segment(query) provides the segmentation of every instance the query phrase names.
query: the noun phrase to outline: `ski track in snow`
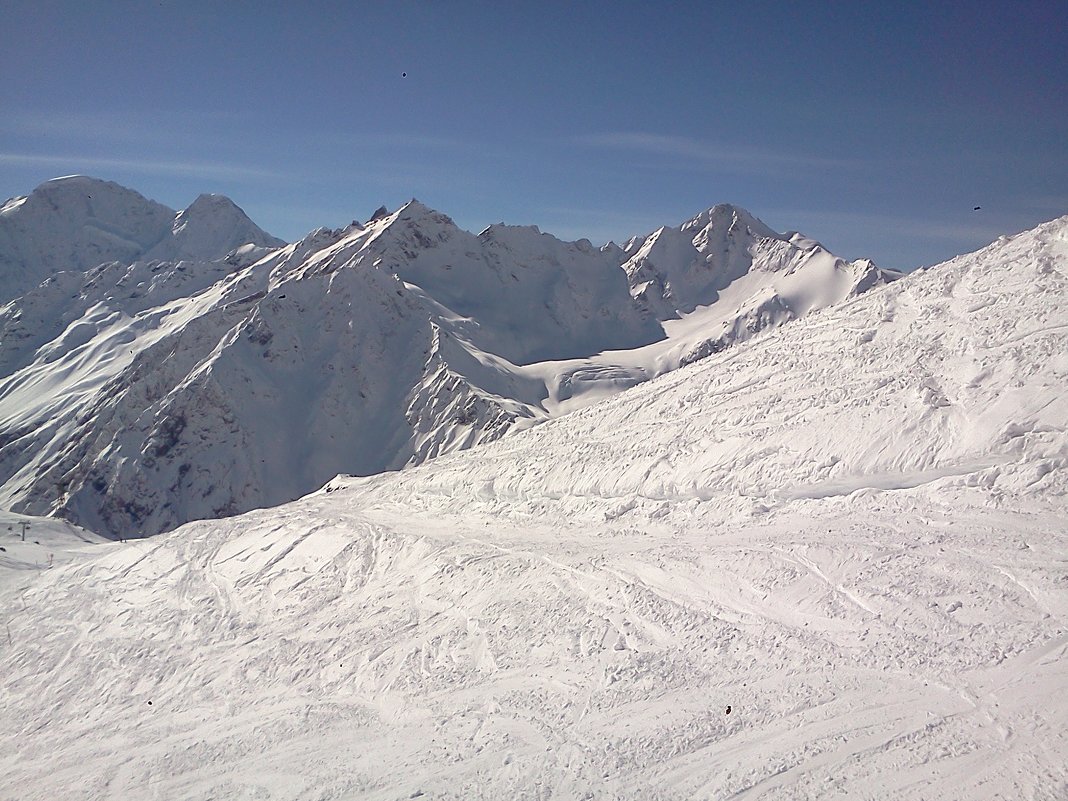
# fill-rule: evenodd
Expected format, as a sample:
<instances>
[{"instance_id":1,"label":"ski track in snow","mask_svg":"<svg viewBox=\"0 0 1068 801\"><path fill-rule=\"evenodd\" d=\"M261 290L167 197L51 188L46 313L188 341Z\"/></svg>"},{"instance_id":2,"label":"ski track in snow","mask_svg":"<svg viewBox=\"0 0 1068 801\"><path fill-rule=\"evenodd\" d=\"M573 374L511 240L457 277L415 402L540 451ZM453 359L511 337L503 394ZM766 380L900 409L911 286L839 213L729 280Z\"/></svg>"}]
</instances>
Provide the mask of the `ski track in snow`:
<instances>
[{"instance_id":1,"label":"ski track in snow","mask_svg":"<svg viewBox=\"0 0 1068 801\"><path fill-rule=\"evenodd\" d=\"M42 545L22 544L6 529L0 584L6 643L0 659L0 798L21 799L534 799L1065 799L1068 789L1068 354L1065 344L1068 232L1063 219L882 288L523 433L407 470L364 478L339 477L318 492L281 507L186 525L166 536L109 544L36 518ZM59 554L54 567L42 566L30 546Z\"/></svg>"},{"instance_id":2,"label":"ski track in snow","mask_svg":"<svg viewBox=\"0 0 1068 801\"><path fill-rule=\"evenodd\" d=\"M1065 780L1065 705L1051 702L1067 693L1068 610L1063 584L1068 539L1062 518L942 504L913 490L777 514L742 525L687 524L628 521L588 528L547 513L523 524L493 514L426 515L353 488L224 522L199 523L157 540L103 545L105 556L46 572L23 593L25 609L9 618L15 648L4 661L6 797L143 798L350 798L591 797L595 798L1058 797Z\"/></svg>"}]
</instances>

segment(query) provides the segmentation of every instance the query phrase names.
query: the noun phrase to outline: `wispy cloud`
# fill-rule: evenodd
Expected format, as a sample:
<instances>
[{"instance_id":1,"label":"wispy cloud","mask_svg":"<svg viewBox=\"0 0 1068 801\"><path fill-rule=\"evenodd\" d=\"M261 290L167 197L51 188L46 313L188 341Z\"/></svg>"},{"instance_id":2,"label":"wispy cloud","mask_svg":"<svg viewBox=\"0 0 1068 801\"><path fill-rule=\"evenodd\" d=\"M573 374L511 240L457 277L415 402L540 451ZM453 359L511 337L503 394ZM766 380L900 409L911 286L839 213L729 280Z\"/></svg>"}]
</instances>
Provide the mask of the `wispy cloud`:
<instances>
[{"instance_id":1,"label":"wispy cloud","mask_svg":"<svg viewBox=\"0 0 1068 801\"><path fill-rule=\"evenodd\" d=\"M786 167L801 168L840 169L859 165L856 161L813 156L808 154L781 152L742 145L732 145L689 137L646 132L606 132L575 137L573 141L581 146L639 153L684 162L687 166L747 172L765 173L780 170Z\"/></svg>"},{"instance_id":2,"label":"wispy cloud","mask_svg":"<svg viewBox=\"0 0 1068 801\"><path fill-rule=\"evenodd\" d=\"M470 150L478 147L476 142L449 137L411 133L380 133L376 134L338 135L339 139L346 140L358 146L391 148L389 147L424 150Z\"/></svg>"},{"instance_id":3,"label":"wispy cloud","mask_svg":"<svg viewBox=\"0 0 1068 801\"><path fill-rule=\"evenodd\" d=\"M469 139L446 136L427 131L359 132L321 126L310 132L293 128L281 131L278 138L267 143L249 133L250 118L227 111L151 110L68 111L64 110L6 109L0 117L0 134L8 134L10 152L0 156L6 163L80 169L127 169L145 173L247 178L281 177L274 171L218 160L218 155L201 162L190 148L213 154L225 153L245 162L261 160L286 167L285 174L295 180L328 180L346 172L361 180L375 180L374 169L387 162L392 172L403 172L406 162L414 175L424 174L443 161L443 156L484 159L493 149ZM295 137L314 157L297 162L291 143ZM378 183L397 184L397 175L382 176ZM331 160L335 163L321 174L320 164ZM64 155L87 152L104 153L97 156ZM168 158L154 158L154 153L175 154Z\"/></svg>"},{"instance_id":4,"label":"wispy cloud","mask_svg":"<svg viewBox=\"0 0 1068 801\"><path fill-rule=\"evenodd\" d=\"M28 109L8 109L0 120L0 131L14 135L83 141L124 142L152 141L157 143L163 137L180 139L188 136L190 131L216 130L224 131L240 121L240 117L230 112L175 111L162 110L89 112L83 111L44 111Z\"/></svg>"},{"instance_id":5,"label":"wispy cloud","mask_svg":"<svg viewBox=\"0 0 1068 801\"><path fill-rule=\"evenodd\" d=\"M1068 194L1060 195L1051 194L1045 195L1034 194L1018 196L1013 200L1024 208L1057 216L1068 214Z\"/></svg>"},{"instance_id":6,"label":"wispy cloud","mask_svg":"<svg viewBox=\"0 0 1068 801\"><path fill-rule=\"evenodd\" d=\"M918 218L845 211L819 211L796 209L779 209L766 212L765 217L773 217L777 220L794 220L791 224L815 227L826 230L840 230L877 231L885 235L916 237L953 242L977 240L988 241L1007 231L1002 229L997 220L985 220L972 223L941 219L936 217ZM816 234L816 230L805 232Z\"/></svg>"},{"instance_id":7,"label":"wispy cloud","mask_svg":"<svg viewBox=\"0 0 1068 801\"><path fill-rule=\"evenodd\" d=\"M6 108L0 120L0 131L27 135L86 136L122 139L174 129L185 130L193 128L223 130L250 123L250 115L231 110L172 109L147 108L143 109L67 110L23 108ZM349 130L327 127L326 137L348 142L438 147L471 146L472 142L465 138L442 135L429 130L385 131ZM284 125L285 121L275 121L275 125Z\"/></svg>"},{"instance_id":8,"label":"wispy cloud","mask_svg":"<svg viewBox=\"0 0 1068 801\"><path fill-rule=\"evenodd\" d=\"M647 234L664 225L677 225L683 221L683 215L666 211L629 212L587 207L552 206L541 209L535 222L557 237L565 239L587 238L595 242L602 243L611 240L621 243L634 236Z\"/></svg>"},{"instance_id":9,"label":"wispy cloud","mask_svg":"<svg viewBox=\"0 0 1068 801\"><path fill-rule=\"evenodd\" d=\"M764 210L760 217L778 231L800 230L824 243L831 251L848 258L871 257L881 266L908 270L918 266L938 263L959 254L975 250L992 242L1002 235L1013 234L1031 227L1038 222L987 215L985 211L974 212L974 220L964 219L963 215L934 212L927 216L898 215L851 211L778 208Z\"/></svg>"},{"instance_id":10,"label":"wispy cloud","mask_svg":"<svg viewBox=\"0 0 1068 801\"><path fill-rule=\"evenodd\" d=\"M0 152L0 164L18 166L79 171L112 170L124 170L146 174L192 176L212 178L247 179L278 179L286 176L272 170L229 163L217 163L193 161L178 161L147 159L125 159L59 154L39 154Z\"/></svg>"}]
</instances>

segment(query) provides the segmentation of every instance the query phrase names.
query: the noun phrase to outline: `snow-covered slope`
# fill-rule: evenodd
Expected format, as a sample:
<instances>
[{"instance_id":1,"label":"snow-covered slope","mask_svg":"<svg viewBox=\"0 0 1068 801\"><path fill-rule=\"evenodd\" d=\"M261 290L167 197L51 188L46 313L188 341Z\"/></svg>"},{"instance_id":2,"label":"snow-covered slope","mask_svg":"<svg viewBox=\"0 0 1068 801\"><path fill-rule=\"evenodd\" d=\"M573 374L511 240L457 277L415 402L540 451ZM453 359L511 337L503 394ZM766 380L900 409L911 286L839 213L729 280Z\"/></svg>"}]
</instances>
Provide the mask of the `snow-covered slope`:
<instances>
[{"instance_id":1,"label":"snow-covered slope","mask_svg":"<svg viewBox=\"0 0 1068 801\"><path fill-rule=\"evenodd\" d=\"M698 499L710 494L731 499L743 516L783 498L849 493L867 486L883 488L958 474L981 474L990 485L1024 491L1029 482L1063 481L1068 407L1068 223L1068 216L904 279L699 363L700 370L680 370L630 390L610 403L618 416L605 426L606 410L595 406L480 451L478 461L444 460L432 474L446 496L461 505L479 497L485 486L511 499L533 496ZM559 455L530 470L511 471L514 452L542 447ZM651 420L661 421L669 440L648 436ZM689 466L689 478L682 484L674 463L682 458ZM389 479L398 493L407 479L403 474ZM453 463L461 470L451 482Z\"/></svg>"},{"instance_id":2,"label":"snow-covered slope","mask_svg":"<svg viewBox=\"0 0 1068 801\"><path fill-rule=\"evenodd\" d=\"M1068 264L1068 217L873 291L529 431L397 473L338 480L299 502L226 520L198 522L154 539L100 546L100 556L42 573L16 600L0 594L11 625L0 667L2 787L20 799L128 797L310 799L480 798L995 799L1062 799L1068 789Z\"/></svg>"},{"instance_id":3,"label":"snow-covered slope","mask_svg":"<svg viewBox=\"0 0 1068 801\"><path fill-rule=\"evenodd\" d=\"M130 263L138 259L199 260L219 259L241 244L274 247L284 244L255 226L233 202L222 196L202 195L187 209L178 213L118 184L84 176L69 176L44 182L28 196L10 199L0 207L0 304L17 297L59 271L84 271L106 262Z\"/></svg>"},{"instance_id":4,"label":"snow-covered slope","mask_svg":"<svg viewBox=\"0 0 1068 801\"><path fill-rule=\"evenodd\" d=\"M32 517L0 511L0 586L5 591L16 594L31 586L41 571L50 570L71 562L77 562L104 550L110 540L61 520Z\"/></svg>"}]
</instances>

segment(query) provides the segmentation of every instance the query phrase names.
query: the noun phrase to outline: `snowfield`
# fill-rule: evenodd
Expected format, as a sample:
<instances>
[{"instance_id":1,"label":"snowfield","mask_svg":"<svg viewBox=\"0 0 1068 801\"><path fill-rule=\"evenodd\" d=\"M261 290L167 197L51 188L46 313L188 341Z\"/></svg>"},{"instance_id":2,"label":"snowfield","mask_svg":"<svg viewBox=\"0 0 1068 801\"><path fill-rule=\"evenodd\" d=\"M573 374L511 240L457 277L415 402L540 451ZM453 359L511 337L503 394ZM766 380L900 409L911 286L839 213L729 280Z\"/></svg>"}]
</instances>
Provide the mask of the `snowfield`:
<instances>
[{"instance_id":1,"label":"snowfield","mask_svg":"<svg viewBox=\"0 0 1068 801\"><path fill-rule=\"evenodd\" d=\"M313 799L1065 799L1068 789L1068 216L824 309L542 425L405 470L360 478L341 476L298 502L226 519L190 523L166 535L123 543L74 545L66 565L6 574L0 592L8 630L0 671L0 793L4 798Z\"/></svg>"}]
</instances>

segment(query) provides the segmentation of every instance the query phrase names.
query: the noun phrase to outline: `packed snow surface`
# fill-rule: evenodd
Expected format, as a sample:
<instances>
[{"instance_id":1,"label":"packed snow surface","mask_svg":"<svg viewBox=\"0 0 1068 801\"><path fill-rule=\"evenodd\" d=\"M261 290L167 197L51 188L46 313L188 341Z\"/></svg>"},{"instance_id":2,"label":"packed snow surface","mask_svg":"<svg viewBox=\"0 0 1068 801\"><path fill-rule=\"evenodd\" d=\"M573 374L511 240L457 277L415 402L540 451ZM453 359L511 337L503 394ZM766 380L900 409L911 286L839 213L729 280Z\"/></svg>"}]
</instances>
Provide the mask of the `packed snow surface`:
<instances>
[{"instance_id":1,"label":"packed snow surface","mask_svg":"<svg viewBox=\"0 0 1068 801\"><path fill-rule=\"evenodd\" d=\"M1068 787L1068 217L854 298L535 428L406 470L363 478L340 476L320 491L283 507L187 525L159 538L87 546L73 561L0 583L8 637L0 668L0 794L7 798L314 799L492 798L687 799L1064 799Z\"/></svg>"}]
</instances>

